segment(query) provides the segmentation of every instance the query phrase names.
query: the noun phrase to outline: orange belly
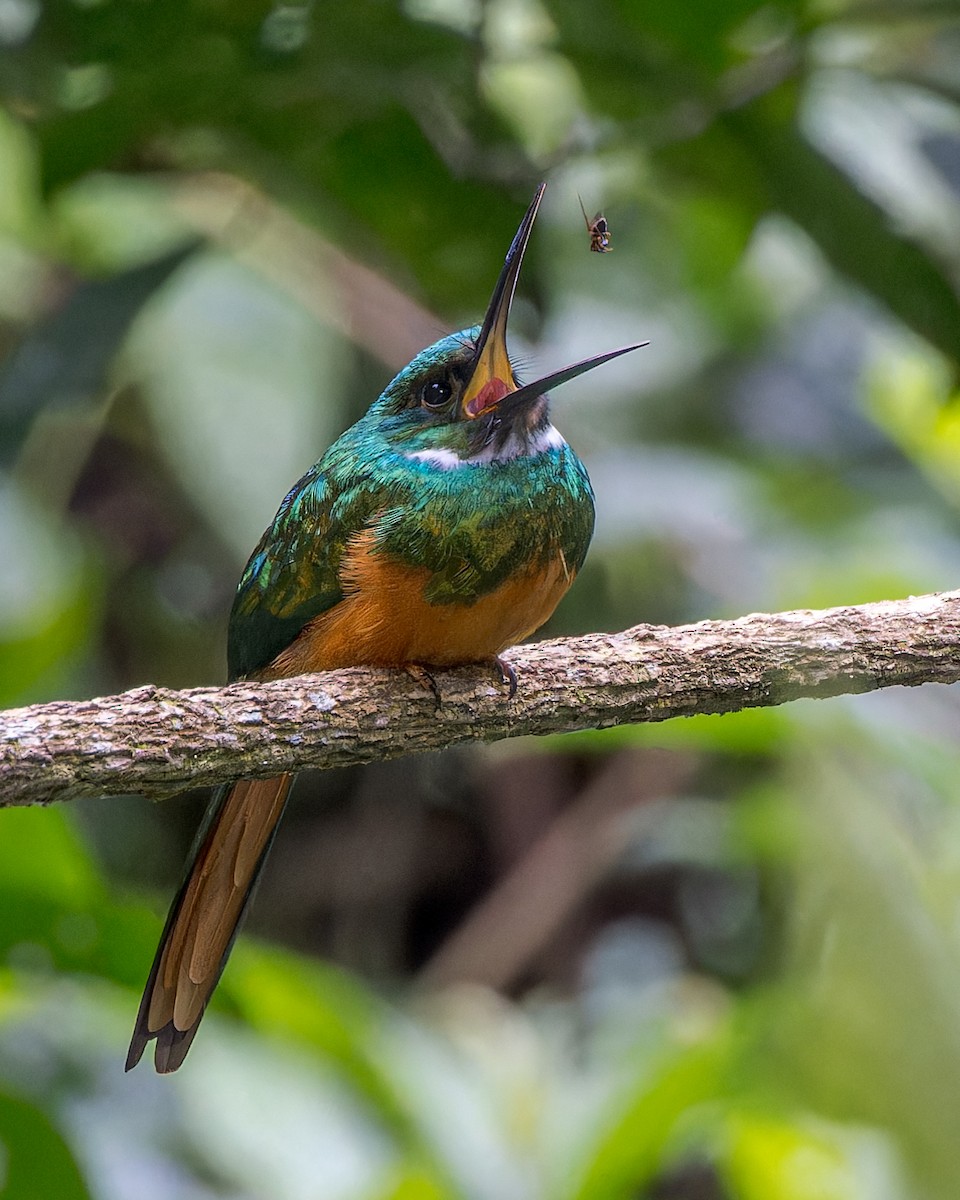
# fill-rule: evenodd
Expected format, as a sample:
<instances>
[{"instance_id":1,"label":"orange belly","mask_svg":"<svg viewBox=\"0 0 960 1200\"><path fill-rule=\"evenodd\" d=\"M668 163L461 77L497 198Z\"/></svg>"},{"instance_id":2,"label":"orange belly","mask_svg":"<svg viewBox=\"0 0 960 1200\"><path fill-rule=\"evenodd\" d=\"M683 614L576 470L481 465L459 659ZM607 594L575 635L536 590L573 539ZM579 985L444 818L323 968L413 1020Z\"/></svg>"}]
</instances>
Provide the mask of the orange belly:
<instances>
[{"instance_id":1,"label":"orange belly","mask_svg":"<svg viewBox=\"0 0 960 1200\"><path fill-rule=\"evenodd\" d=\"M357 665L401 666L412 663L445 666L487 661L531 634L548 619L573 580L561 553L546 567L509 580L472 604L430 604L423 596L431 575L427 569L411 567L372 553L373 535L368 531L357 537L345 556L341 574L345 595L334 607L307 624L295 640L277 656L260 678L268 679Z\"/></svg>"}]
</instances>

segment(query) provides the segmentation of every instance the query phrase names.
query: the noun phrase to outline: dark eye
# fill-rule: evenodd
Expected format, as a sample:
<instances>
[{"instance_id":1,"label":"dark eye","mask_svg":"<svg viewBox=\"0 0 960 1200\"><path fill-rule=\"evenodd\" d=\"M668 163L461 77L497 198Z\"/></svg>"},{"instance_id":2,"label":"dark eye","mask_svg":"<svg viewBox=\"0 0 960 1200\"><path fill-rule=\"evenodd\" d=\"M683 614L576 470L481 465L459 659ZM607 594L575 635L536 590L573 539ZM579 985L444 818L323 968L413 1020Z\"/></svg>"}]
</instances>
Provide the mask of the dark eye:
<instances>
[{"instance_id":1,"label":"dark eye","mask_svg":"<svg viewBox=\"0 0 960 1200\"><path fill-rule=\"evenodd\" d=\"M428 409L435 410L443 408L449 401L452 394L452 388L448 382L439 380L433 380L424 385L421 392L421 404Z\"/></svg>"}]
</instances>

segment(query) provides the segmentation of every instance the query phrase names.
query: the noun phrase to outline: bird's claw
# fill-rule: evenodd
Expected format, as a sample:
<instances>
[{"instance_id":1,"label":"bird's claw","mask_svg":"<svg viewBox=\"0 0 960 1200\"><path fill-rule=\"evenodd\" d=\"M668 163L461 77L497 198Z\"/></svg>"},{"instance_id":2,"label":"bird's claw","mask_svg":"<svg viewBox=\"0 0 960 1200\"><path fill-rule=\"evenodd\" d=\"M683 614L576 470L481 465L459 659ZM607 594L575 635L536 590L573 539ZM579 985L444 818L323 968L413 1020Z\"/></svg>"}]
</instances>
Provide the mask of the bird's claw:
<instances>
[{"instance_id":1,"label":"bird's claw","mask_svg":"<svg viewBox=\"0 0 960 1200\"><path fill-rule=\"evenodd\" d=\"M422 664L410 663L404 667L405 672L434 697L436 712L442 708L442 697L435 678Z\"/></svg>"},{"instance_id":2,"label":"bird's claw","mask_svg":"<svg viewBox=\"0 0 960 1200\"><path fill-rule=\"evenodd\" d=\"M518 680L516 672L512 665L499 656L494 656L494 662L500 674L501 683L509 684L508 699L512 699L515 695L517 690Z\"/></svg>"}]
</instances>

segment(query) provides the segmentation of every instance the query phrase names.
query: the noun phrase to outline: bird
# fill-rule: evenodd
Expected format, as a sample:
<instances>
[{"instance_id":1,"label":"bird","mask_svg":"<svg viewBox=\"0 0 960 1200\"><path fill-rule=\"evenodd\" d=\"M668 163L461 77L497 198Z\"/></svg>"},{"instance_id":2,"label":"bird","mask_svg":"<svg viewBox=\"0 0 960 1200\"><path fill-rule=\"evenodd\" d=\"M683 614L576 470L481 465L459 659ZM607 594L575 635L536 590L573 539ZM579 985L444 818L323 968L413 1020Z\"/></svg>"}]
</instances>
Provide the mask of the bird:
<instances>
[{"instance_id":1,"label":"bird","mask_svg":"<svg viewBox=\"0 0 960 1200\"><path fill-rule=\"evenodd\" d=\"M638 347L634 344L588 359L522 386L507 353L507 325L520 268L546 184L540 184L513 239L482 324L443 338L415 356L356 423L340 436L289 491L252 554L238 584L228 627L227 652L229 679L263 681L357 665L425 670L485 662L497 669L512 699L517 676L501 654L544 624L581 569L594 528L594 496L585 467L550 420L546 391ZM126 1062L130 1071L153 1039L155 1070L165 1074L181 1067L225 965L286 804L293 775L238 780L214 792L168 915L140 1004Z\"/></svg>"}]
</instances>

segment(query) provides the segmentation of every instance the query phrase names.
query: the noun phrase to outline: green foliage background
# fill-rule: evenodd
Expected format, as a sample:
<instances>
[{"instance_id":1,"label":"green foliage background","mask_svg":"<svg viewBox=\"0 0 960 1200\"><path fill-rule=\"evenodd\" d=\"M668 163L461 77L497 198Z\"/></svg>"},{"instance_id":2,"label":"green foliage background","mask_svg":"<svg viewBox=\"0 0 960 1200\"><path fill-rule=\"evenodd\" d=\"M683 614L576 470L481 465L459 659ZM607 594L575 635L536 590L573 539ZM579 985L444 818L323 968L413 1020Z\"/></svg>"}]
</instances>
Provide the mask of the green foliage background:
<instances>
[{"instance_id":1,"label":"green foliage background","mask_svg":"<svg viewBox=\"0 0 960 1200\"><path fill-rule=\"evenodd\" d=\"M0 691L4 705L114 691L147 680L179 687L222 679L225 617L242 562L288 486L421 345L478 317L532 187L551 182L521 283L514 338L533 373L639 338L650 347L557 392L554 418L589 463L600 516L589 564L547 631L559 633L895 597L956 586L960 564L960 25L955 4L909 0L488 0L268 4L251 0L4 0L0 20ZM0 1195L12 1197L658 1200L953 1200L960 1181L959 700L934 687L571 738L304 779L254 914L187 1065L175 1078L120 1073L127 1033L200 796L152 809L133 798L1 815L0 828ZM614 254L589 255L577 195L611 221Z\"/></svg>"}]
</instances>

